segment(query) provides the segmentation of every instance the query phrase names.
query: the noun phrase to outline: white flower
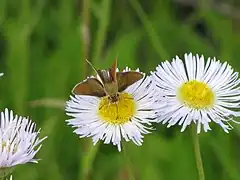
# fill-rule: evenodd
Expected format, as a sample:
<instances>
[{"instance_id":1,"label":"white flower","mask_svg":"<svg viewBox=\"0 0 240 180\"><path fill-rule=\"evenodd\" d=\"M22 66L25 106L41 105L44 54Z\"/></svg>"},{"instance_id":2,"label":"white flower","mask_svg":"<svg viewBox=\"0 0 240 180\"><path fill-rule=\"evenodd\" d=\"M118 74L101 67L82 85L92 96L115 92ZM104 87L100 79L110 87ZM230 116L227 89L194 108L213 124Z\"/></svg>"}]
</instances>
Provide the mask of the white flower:
<instances>
[{"instance_id":1,"label":"white flower","mask_svg":"<svg viewBox=\"0 0 240 180\"><path fill-rule=\"evenodd\" d=\"M75 133L82 137L92 137L94 145L100 140L104 141L105 145L111 143L117 146L119 151L121 151L121 142L123 139L127 141L131 140L138 146L142 145L143 139L143 134L150 133L151 127L151 122L155 122L157 117L156 110L159 106L156 100L157 96L155 89L156 87L150 76L144 77L127 88L122 92L119 93L119 100L114 103L110 102L107 96L101 97L82 95L71 96L71 100L68 101L66 107L67 115L74 117L68 121L67 119L68 124L76 128ZM122 72L130 71L129 68Z\"/></svg>"},{"instance_id":2,"label":"white flower","mask_svg":"<svg viewBox=\"0 0 240 180\"><path fill-rule=\"evenodd\" d=\"M197 133L200 133L202 125L205 132L211 130L208 123L214 122L223 128L226 133L232 128L229 122L234 121L232 118L235 116L240 116L238 111L240 99L240 93L238 73L233 71L232 67L226 63L222 63L218 60L209 58L206 63L203 56L199 57L198 55L194 56L191 54L185 54L185 59L184 63L178 56L171 63L167 61L160 64L152 74L160 92L164 94L167 100L167 105L161 110L159 122L168 123L168 127L172 126L176 124L181 125L182 127L181 131L184 131L186 127L192 123L197 124Z\"/></svg>"},{"instance_id":3,"label":"white flower","mask_svg":"<svg viewBox=\"0 0 240 180\"><path fill-rule=\"evenodd\" d=\"M37 163L39 159L34 159L34 157L41 147L41 143L46 137L40 140L38 136L41 130L35 132L35 123L27 118L15 115L14 117L13 112L5 108L5 112L1 112L0 129L0 171L15 166L19 164L24 164L28 162L32 162Z\"/></svg>"}]
</instances>

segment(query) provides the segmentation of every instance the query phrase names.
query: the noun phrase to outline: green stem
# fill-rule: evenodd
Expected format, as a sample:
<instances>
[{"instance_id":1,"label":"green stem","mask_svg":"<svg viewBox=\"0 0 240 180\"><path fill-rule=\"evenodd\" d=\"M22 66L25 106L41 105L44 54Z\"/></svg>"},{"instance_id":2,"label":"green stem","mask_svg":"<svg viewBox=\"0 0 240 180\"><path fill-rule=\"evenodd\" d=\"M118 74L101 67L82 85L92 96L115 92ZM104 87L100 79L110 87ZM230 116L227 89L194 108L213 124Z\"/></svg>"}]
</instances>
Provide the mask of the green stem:
<instances>
[{"instance_id":1,"label":"green stem","mask_svg":"<svg viewBox=\"0 0 240 180\"><path fill-rule=\"evenodd\" d=\"M101 61L101 55L104 43L105 43L106 35L109 22L110 17L111 17L110 13L111 9L111 6L112 0L102 0L101 4L99 8L101 9L101 13L98 22L98 28L96 36L96 39L94 43L94 50L92 63L95 64Z\"/></svg>"},{"instance_id":2,"label":"green stem","mask_svg":"<svg viewBox=\"0 0 240 180\"><path fill-rule=\"evenodd\" d=\"M131 5L142 22L142 23L148 34L149 38L152 42L153 47L154 47L158 54L161 59L168 59L169 57L169 56L166 49L165 50L164 46L159 39L159 37L147 15L144 11L143 9L137 0L131 0L129 1Z\"/></svg>"},{"instance_id":3,"label":"green stem","mask_svg":"<svg viewBox=\"0 0 240 180\"><path fill-rule=\"evenodd\" d=\"M0 24L2 27L2 24L4 21L6 17L6 9L7 1L5 0L1 0L0 3Z\"/></svg>"},{"instance_id":4,"label":"green stem","mask_svg":"<svg viewBox=\"0 0 240 180\"><path fill-rule=\"evenodd\" d=\"M199 180L205 180L204 171L203 164L201 156L200 148L199 139L198 135L196 131L196 126L192 126L192 133L194 148L195 155L197 168L198 172Z\"/></svg>"},{"instance_id":5,"label":"green stem","mask_svg":"<svg viewBox=\"0 0 240 180\"><path fill-rule=\"evenodd\" d=\"M91 0L83 0L82 19L82 31L83 51L84 57L83 62L84 72L84 76L85 78L88 74L88 63L84 60L89 58L89 54L90 34L90 16L91 10L90 12L91 6ZM88 180L91 172L92 166L93 163L99 148L99 143L94 146L93 146L91 141L88 139L87 139L83 142L84 150L84 154L81 159L82 164L79 177L80 180Z\"/></svg>"},{"instance_id":6,"label":"green stem","mask_svg":"<svg viewBox=\"0 0 240 180\"><path fill-rule=\"evenodd\" d=\"M129 180L135 180L134 172L133 172L130 159L128 156L127 150L128 152L127 148L127 144L125 143L123 143L123 152L125 159L126 165L127 167Z\"/></svg>"},{"instance_id":7,"label":"green stem","mask_svg":"<svg viewBox=\"0 0 240 180\"><path fill-rule=\"evenodd\" d=\"M94 160L99 149L100 143L97 143L95 146L91 144L93 143L87 139L86 143L85 141L84 144L85 148L86 148L82 157L82 170L80 171L81 173L81 177L80 175L79 180L85 180L89 179L89 177L92 167Z\"/></svg>"},{"instance_id":8,"label":"green stem","mask_svg":"<svg viewBox=\"0 0 240 180\"><path fill-rule=\"evenodd\" d=\"M83 58L84 68L84 77L87 77L88 73L88 64L85 60L86 58L87 60L89 56L89 52L90 38L91 40L90 33L90 14L91 4L91 0L83 0L83 5L82 18L82 32L83 48L84 60Z\"/></svg>"}]
</instances>

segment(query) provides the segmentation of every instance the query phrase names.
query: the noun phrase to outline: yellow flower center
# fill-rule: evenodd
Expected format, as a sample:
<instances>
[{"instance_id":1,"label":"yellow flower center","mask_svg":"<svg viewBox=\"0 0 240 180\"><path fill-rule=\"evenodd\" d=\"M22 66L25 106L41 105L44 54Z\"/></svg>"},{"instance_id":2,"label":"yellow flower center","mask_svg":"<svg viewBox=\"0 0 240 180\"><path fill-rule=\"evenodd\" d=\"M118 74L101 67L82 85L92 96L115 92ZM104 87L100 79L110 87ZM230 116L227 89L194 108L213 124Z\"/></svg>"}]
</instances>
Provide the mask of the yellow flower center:
<instances>
[{"instance_id":1,"label":"yellow flower center","mask_svg":"<svg viewBox=\"0 0 240 180\"><path fill-rule=\"evenodd\" d=\"M213 92L212 89L209 88L207 84L194 80L193 80L183 84L178 90L177 95L178 100L187 106L191 108L198 109L209 108L213 107L214 101L215 101L215 97Z\"/></svg>"},{"instance_id":2,"label":"yellow flower center","mask_svg":"<svg viewBox=\"0 0 240 180\"><path fill-rule=\"evenodd\" d=\"M109 123L118 125L123 124L131 120L131 119L134 115L136 112L136 104L132 96L133 95L131 95L127 93L119 93L118 99L119 100L113 103L112 103L108 97L109 96L102 97L100 101L98 110L98 114L101 118L103 120Z\"/></svg>"}]
</instances>

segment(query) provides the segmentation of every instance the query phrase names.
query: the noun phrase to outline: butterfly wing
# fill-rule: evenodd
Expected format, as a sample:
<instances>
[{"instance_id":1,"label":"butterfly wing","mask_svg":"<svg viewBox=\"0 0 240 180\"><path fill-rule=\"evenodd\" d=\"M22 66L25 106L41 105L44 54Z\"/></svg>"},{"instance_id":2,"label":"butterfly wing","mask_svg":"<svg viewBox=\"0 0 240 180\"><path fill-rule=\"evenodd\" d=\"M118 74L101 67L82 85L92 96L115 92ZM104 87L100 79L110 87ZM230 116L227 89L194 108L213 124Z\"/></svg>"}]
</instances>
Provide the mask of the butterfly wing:
<instances>
[{"instance_id":1,"label":"butterfly wing","mask_svg":"<svg viewBox=\"0 0 240 180\"><path fill-rule=\"evenodd\" d=\"M72 93L76 95L87 95L101 97L105 96L105 92L103 86L100 82L100 81L95 78L88 78L88 79L84 81L79 83L73 88Z\"/></svg>"},{"instance_id":2,"label":"butterfly wing","mask_svg":"<svg viewBox=\"0 0 240 180\"><path fill-rule=\"evenodd\" d=\"M124 90L129 86L133 84L139 80L143 78L144 75L142 73L133 71L128 71L130 72L117 72L117 77L118 87L118 91L120 92Z\"/></svg>"},{"instance_id":3,"label":"butterfly wing","mask_svg":"<svg viewBox=\"0 0 240 180\"><path fill-rule=\"evenodd\" d=\"M112 81L115 82L117 81L116 77L117 79L116 75L117 65L117 60L116 58L112 66L109 70L109 74L111 78Z\"/></svg>"}]
</instances>

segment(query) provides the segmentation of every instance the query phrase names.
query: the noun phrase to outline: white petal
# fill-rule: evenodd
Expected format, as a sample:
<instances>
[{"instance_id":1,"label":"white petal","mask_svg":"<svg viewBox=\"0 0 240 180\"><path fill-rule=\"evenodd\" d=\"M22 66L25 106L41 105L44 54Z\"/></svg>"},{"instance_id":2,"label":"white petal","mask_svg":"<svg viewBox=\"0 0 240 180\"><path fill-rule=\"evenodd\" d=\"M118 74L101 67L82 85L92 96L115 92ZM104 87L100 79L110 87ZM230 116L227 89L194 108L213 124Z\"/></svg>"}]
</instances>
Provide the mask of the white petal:
<instances>
[{"instance_id":1,"label":"white petal","mask_svg":"<svg viewBox=\"0 0 240 180\"><path fill-rule=\"evenodd\" d=\"M5 111L1 112L0 135L0 151L1 149L0 156L0 168L14 166L20 164L24 164L28 162L37 162L38 160L33 158L41 147L41 143L46 137L41 139L38 137L40 130L36 133L35 128L36 124L27 118L19 116L14 116L12 111L5 109Z\"/></svg>"}]
</instances>

